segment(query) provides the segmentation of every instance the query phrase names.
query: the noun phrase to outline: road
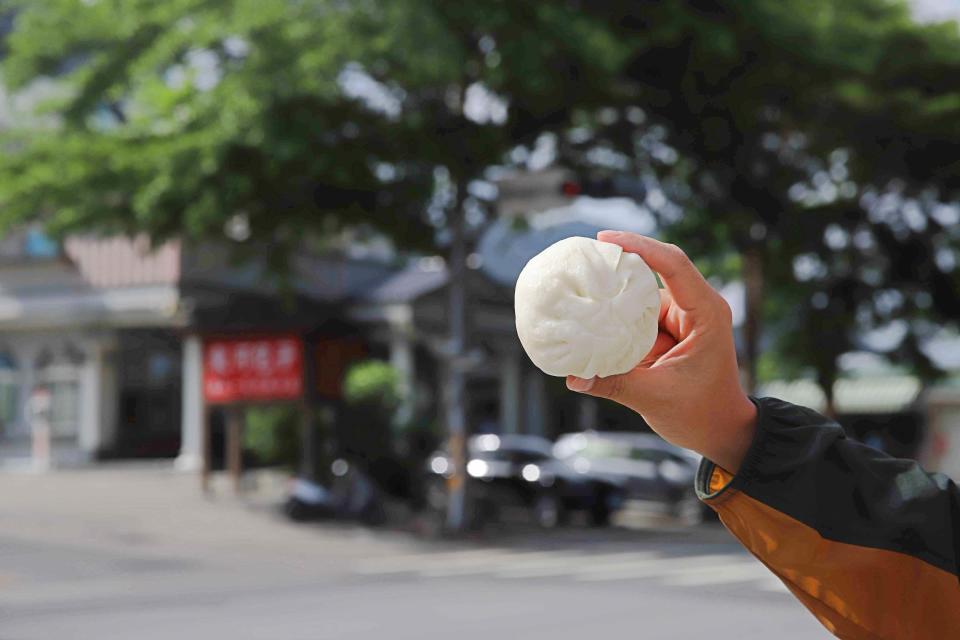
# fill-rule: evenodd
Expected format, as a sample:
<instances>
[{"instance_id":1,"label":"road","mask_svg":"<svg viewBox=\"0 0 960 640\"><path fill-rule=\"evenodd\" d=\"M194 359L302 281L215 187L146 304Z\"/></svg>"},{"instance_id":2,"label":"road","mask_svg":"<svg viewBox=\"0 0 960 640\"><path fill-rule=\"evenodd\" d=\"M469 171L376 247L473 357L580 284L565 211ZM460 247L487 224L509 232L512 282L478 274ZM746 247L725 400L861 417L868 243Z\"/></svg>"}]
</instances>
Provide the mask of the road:
<instances>
[{"instance_id":1,"label":"road","mask_svg":"<svg viewBox=\"0 0 960 640\"><path fill-rule=\"evenodd\" d=\"M832 637L720 528L616 528L602 532L576 527L546 536L535 532L503 533L467 542L426 542L399 531L373 532L348 526L294 525L284 521L261 500L200 497L193 478L157 467L60 472L43 476L8 475L0 477L0 640L83 640L197 638L239 640L269 638L325 640L462 638L466 639L567 639L636 637L658 639L718 638L796 640Z\"/></svg>"}]
</instances>

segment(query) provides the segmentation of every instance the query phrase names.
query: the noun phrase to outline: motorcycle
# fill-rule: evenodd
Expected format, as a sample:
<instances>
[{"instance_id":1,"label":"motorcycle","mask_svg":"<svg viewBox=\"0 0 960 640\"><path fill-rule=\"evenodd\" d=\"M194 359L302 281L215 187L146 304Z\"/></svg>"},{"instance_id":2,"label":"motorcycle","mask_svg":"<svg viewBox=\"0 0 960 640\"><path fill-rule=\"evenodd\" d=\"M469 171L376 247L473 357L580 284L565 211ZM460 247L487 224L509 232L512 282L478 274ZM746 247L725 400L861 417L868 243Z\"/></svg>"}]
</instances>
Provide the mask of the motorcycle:
<instances>
[{"instance_id":1,"label":"motorcycle","mask_svg":"<svg viewBox=\"0 0 960 640\"><path fill-rule=\"evenodd\" d=\"M331 465L332 480L329 487L307 478L299 477L292 481L289 494L284 505L284 513L292 520L300 522L312 520L341 520L358 522L370 526L382 525L386 520L383 500L376 485L366 473L356 465L342 458L334 461Z\"/></svg>"}]
</instances>

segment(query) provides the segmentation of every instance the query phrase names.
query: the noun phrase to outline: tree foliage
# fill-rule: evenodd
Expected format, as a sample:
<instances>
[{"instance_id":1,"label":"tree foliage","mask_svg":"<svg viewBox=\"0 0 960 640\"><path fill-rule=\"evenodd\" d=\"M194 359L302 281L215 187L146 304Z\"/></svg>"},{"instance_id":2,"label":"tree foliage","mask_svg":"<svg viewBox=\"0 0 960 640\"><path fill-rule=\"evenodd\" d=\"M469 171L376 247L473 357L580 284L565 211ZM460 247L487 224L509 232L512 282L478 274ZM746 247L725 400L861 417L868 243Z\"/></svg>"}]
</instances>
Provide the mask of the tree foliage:
<instances>
[{"instance_id":1,"label":"tree foliage","mask_svg":"<svg viewBox=\"0 0 960 640\"><path fill-rule=\"evenodd\" d=\"M406 245L422 245L434 237L428 226L440 227L457 196L482 212L484 202L465 193L466 186L518 142L540 130L539 122L562 119L575 92L587 99L619 63L618 46L603 25L572 8L545 3L440 3L418 0L340 2L333 0L175 0L159 3L148 0L12 0L14 23L3 65L3 79L16 91L46 76L56 79L59 97L40 106L50 115L46 127L7 131L0 168L1 223L41 216L55 229L147 230L155 239L181 234L197 237L219 236L226 222L238 214L248 219L253 237L295 242L305 233L359 224L373 225ZM510 107L506 113L464 113L471 92Z\"/></svg>"},{"instance_id":2,"label":"tree foliage","mask_svg":"<svg viewBox=\"0 0 960 640\"><path fill-rule=\"evenodd\" d=\"M617 27L627 33L646 31L673 10L675 30L658 44L637 51L622 70L626 81L637 88L637 96L584 122L591 135L566 136L565 151L586 172L646 171L658 175L648 205L660 214L669 234L708 266L730 265L729 255L759 252L766 280L764 310L784 363L810 366L828 391L838 373L837 355L856 348L873 348L862 339L870 330L899 322L905 335L898 345L885 346L893 360L929 378L937 373L921 345L944 325L954 325L960 316L960 285L955 270L958 167L951 151L958 143L960 44L955 24L924 26L912 22L905 3L876 0L800 3L765 1L726 3L705 1L685 3L647 3L634 21L621 21ZM623 16L625 3L600 3L592 10ZM611 152L598 157L598 146Z\"/></svg>"},{"instance_id":3,"label":"tree foliage","mask_svg":"<svg viewBox=\"0 0 960 640\"><path fill-rule=\"evenodd\" d=\"M736 271L741 253L758 253L766 278L764 315L778 336L778 351L789 362L812 366L825 384L837 375L836 355L863 345L863 331L900 322L906 334L891 356L927 376L935 373L921 346L935 330L960 318L960 288L954 268L960 167L953 151L960 141L960 49L956 25L917 25L899 0L688 0L544 0L516 1L362 0L7 0L13 26L1 47L3 81L17 91L50 77L58 90L38 107L47 117L3 133L0 161L0 225L39 217L60 231L91 228L216 238L237 215L249 221L251 237L294 246L305 236L351 225L372 225L407 247L445 241L444 230L457 215L478 227L492 208L479 184L490 166L514 161L542 135L554 136L561 160L591 175L625 177L644 186L645 204L657 213L667 235L678 240L708 268Z\"/></svg>"}]
</instances>

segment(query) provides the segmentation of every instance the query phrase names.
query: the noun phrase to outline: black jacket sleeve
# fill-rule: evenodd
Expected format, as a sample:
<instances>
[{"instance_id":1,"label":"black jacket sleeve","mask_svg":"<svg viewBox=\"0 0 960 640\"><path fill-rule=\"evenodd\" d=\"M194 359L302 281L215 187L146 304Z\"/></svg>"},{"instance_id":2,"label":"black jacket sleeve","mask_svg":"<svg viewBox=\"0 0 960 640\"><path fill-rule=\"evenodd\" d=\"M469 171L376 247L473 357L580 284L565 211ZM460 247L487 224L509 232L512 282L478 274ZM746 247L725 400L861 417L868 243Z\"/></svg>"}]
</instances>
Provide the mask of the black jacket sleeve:
<instances>
[{"instance_id":1,"label":"black jacket sleeve","mask_svg":"<svg viewBox=\"0 0 960 640\"><path fill-rule=\"evenodd\" d=\"M697 489L701 498L717 511L722 522L760 561L767 565L827 628L842 638L960 638L960 488L944 475L927 473L914 461L897 459L847 438L839 425L810 410L775 399L757 399L758 420L755 438L736 477L705 459L698 472Z\"/></svg>"}]
</instances>

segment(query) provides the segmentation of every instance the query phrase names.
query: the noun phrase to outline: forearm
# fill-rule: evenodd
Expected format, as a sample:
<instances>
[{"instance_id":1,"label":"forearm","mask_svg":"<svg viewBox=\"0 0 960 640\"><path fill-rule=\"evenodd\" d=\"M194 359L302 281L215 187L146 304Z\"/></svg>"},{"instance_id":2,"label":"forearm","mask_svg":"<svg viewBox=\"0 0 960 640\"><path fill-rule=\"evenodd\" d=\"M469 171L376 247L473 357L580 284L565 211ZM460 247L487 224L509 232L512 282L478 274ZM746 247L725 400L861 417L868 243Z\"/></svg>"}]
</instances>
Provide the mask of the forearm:
<instances>
[{"instance_id":1,"label":"forearm","mask_svg":"<svg viewBox=\"0 0 960 640\"><path fill-rule=\"evenodd\" d=\"M756 433L735 477L705 460L698 478L698 493L717 511L726 527L752 552L783 580L795 595L831 630L845 638L910 638L949 637L950 631L960 627L960 583L956 574L960 536L960 495L955 484L943 476L925 473L915 462L895 459L846 438L839 426L812 411L771 399L760 400Z\"/></svg>"}]
</instances>

